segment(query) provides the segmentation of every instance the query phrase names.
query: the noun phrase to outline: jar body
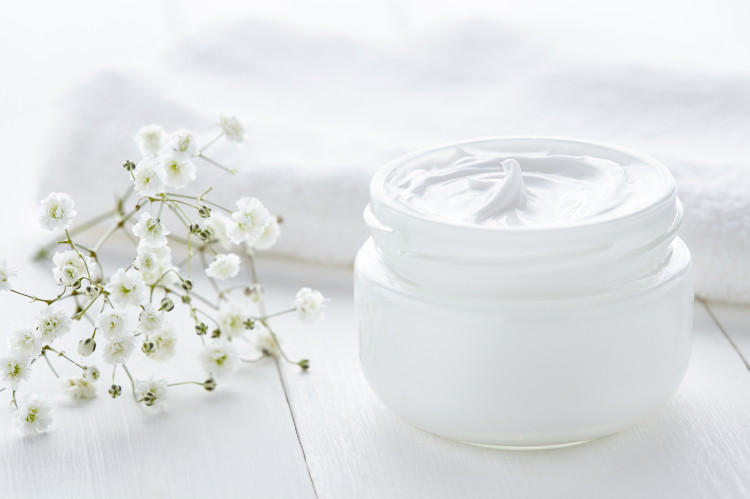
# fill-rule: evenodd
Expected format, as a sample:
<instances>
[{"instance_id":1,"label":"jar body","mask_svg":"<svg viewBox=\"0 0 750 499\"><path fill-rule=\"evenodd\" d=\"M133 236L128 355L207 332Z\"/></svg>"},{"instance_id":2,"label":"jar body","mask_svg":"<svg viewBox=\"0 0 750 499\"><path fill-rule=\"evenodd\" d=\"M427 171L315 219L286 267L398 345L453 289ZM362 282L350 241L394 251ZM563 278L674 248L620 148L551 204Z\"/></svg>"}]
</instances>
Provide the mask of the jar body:
<instances>
[{"instance_id":1,"label":"jar body","mask_svg":"<svg viewBox=\"0 0 750 499\"><path fill-rule=\"evenodd\" d=\"M428 432L456 440L480 444L515 447L560 445L601 437L631 426L661 407L675 392L684 377L691 351L693 289L689 274L690 256L680 239L675 239L673 251L661 279L633 287L624 297L621 293L554 300L473 299L470 306L459 297L423 289L391 272L384 264L371 240L360 250L355 267L355 298L361 362L363 373L374 391L395 413Z\"/></svg>"},{"instance_id":2,"label":"jar body","mask_svg":"<svg viewBox=\"0 0 750 499\"><path fill-rule=\"evenodd\" d=\"M508 137L459 143L409 155L383 167L374 177L365 219L373 234L357 255L354 278L356 316L363 373L376 394L393 411L422 429L454 440L505 447L532 447L565 445L604 436L631 426L661 407L677 390L686 372L692 344L693 289L690 274L690 253L678 236L683 214L671 175L662 165L647 157L611 146L565 139L537 137ZM483 216L466 219L460 209L474 209L473 202L489 200L502 211L487 224ZM560 198L572 212L593 198L600 204L575 219L556 220ZM501 173L494 165L520 158ZM567 173L579 184L566 185Z\"/></svg>"}]
</instances>

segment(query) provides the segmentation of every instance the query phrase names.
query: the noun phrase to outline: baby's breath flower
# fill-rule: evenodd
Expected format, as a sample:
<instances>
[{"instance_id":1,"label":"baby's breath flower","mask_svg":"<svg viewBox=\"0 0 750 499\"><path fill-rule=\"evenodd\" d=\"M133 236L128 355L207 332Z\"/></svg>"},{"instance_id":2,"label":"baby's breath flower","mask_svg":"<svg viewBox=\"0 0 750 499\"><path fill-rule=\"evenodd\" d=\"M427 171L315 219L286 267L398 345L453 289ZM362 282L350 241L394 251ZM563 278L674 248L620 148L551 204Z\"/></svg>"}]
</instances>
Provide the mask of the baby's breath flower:
<instances>
[{"instance_id":1,"label":"baby's breath flower","mask_svg":"<svg viewBox=\"0 0 750 499\"><path fill-rule=\"evenodd\" d=\"M160 330L149 335L150 339L154 344L154 350L149 357L159 361L165 361L171 359L174 355L177 338L173 326L168 323L164 323L160 329Z\"/></svg>"},{"instance_id":2,"label":"baby's breath flower","mask_svg":"<svg viewBox=\"0 0 750 499\"><path fill-rule=\"evenodd\" d=\"M158 159L153 157L147 157L140 161L132 173L134 178L134 189L140 194L144 196L154 196L164 192L165 187L166 175L162 165Z\"/></svg>"},{"instance_id":3,"label":"baby's breath flower","mask_svg":"<svg viewBox=\"0 0 750 499\"><path fill-rule=\"evenodd\" d=\"M91 381L95 381L99 379L100 373L99 369L95 366L85 366L82 372L82 376L86 379Z\"/></svg>"},{"instance_id":4,"label":"baby's breath flower","mask_svg":"<svg viewBox=\"0 0 750 499\"><path fill-rule=\"evenodd\" d=\"M165 172L167 186L173 187L177 189L183 188L189 183L196 179L196 168L193 162L189 159L179 159L175 156L170 155L162 157L162 165Z\"/></svg>"},{"instance_id":5,"label":"baby's breath flower","mask_svg":"<svg viewBox=\"0 0 750 499\"><path fill-rule=\"evenodd\" d=\"M257 333L255 337L255 345L264 355L275 356L279 353L279 342L277 338L271 334L269 330L262 326L260 326L255 329Z\"/></svg>"},{"instance_id":6,"label":"baby's breath flower","mask_svg":"<svg viewBox=\"0 0 750 499\"><path fill-rule=\"evenodd\" d=\"M2 258L0 261L0 291L6 290L10 290L12 286L9 279L17 275L17 270L13 267L8 264L6 259Z\"/></svg>"},{"instance_id":7,"label":"baby's breath flower","mask_svg":"<svg viewBox=\"0 0 750 499\"><path fill-rule=\"evenodd\" d=\"M173 152L174 156L179 159L187 159L198 154L198 147L196 139L192 132L184 129L180 129L172 133L169 138L169 146Z\"/></svg>"},{"instance_id":8,"label":"baby's breath flower","mask_svg":"<svg viewBox=\"0 0 750 499\"><path fill-rule=\"evenodd\" d=\"M229 116L223 114L219 116L218 124L225 136L229 141L238 142L244 142L244 135L246 131L244 127L235 116Z\"/></svg>"},{"instance_id":9,"label":"baby's breath flower","mask_svg":"<svg viewBox=\"0 0 750 499\"><path fill-rule=\"evenodd\" d=\"M132 267L126 271L122 268L117 270L110 280L106 287L106 291L109 293L109 297L117 306L138 305L146 299L146 286L140 273Z\"/></svg>"},{"instance_id":10,"label":"baby's breath flower","mask_svg":"<svg viewBox=\"0 0 750 499\"><path fill-rule=\"evenodd\" d=\"M9 387L14 390L17 389L20 382L27 379L31 371L30 366L30 357L24 353L12 351L7 355L0 358L0 379L6 382Z\"/></svg>"},{"instance_id":11,"label":"baby's breath flower","mask_svg":"<svg viewBox=\"0 0 750 499\"><path fill-rule=\"evenodd\" d=\"M47 402L35 395L31 395L21 407L17 414L16 425L25 434L33 434L42 433L46 431L53 421L51 413L51 408Z\"/></svg>"},{"instance_id":12,"label":"baby's breath flower","mask_svg":"<svg viewBox=\"0 0 750 499\"><path fill-rule=\"evenodd\" d=\"M206 270L206 275L210 277L223 280L228 278L235 277L238 273L240 269L240 259L238 255L231 253L227 254L219 254L214 257L214 260Z\"/></svg>"},{"instance_id":13,"label":"baby's breath flower","mask_svg":"<svg viewBox=\"0 0 750 499\"><path fill-rule=\"evenodd\" d=\"M48 344L60 337L70 330L71 324L71 320L64 311L48 306L41 310L38 317L37 328L42 342Z\"/></svg>"},{"instance_id":14,"label":"baby's breath flower","mask_svg":"<svg viewBox=\"0 0 750 499\"><path fill-rule=\"evenodd\" d=\"M124 363L128 360L135 348L135 336L128 334L124 334L107 338L104 344L102 355L103 360L110 364L120 364Z\"/></svg>"},{"instance_id":15,"label":"baby's breath flower","mask_svg":"<svg viewBox=\"0 0 750 499\"><path fill-rule=\"evenodd\" d=\"M82 340L78 343L77 351L80 355L85 356L90 356L95 350L97 345L95 340L90 337Z\"/></svg>"},{"instance_id":16,"label":"baby's breath flower","mask_svg":"<svg viewBox=\"0 0 750 499\"><path fill-rule=\"evenodd\" d=\"M216 388L217 384L214 378L210 377L204 381L203 385L206 391L214 391Z\"/></svg>"},{"instance_id":17,"label":"baby's breath flower","mask_svg":"<svg viewBox=\"0 0 750 499\"><path fill-rule=\"evenodd\" d=\"M41 339L35 331L33 327L28 327L16 322L12 327L11 334L8 339L8 344L11 350L20 354L26 355L27 357L36 358L41 354L42 347L42 343Z\"/></svg>"},{"instance_id":18,"label":"baby's breath flower","mask_svg":"<svg viewBox=\"0 0 750 499\"><path fill-rule=\"evenodd\" d=\"M237 244L244 242L252 246L263 233L266 226L271 220L271 216L269 212L261 202L257 198L243 197L237 201L238 211L232 213L232 219L233 223L230 223L227 233L231 240Z\"/></svg>"},{"instance_id":19,"label":"baby's breath flower","mask_svg":"<svg viewBox=\"0 0 750 499\"><path fill-rule=\"evenodd\" d=\"M91 381L83 376L72 376L74 377L66 378L61 380L61 386L67 395L74 399L84 400L91 399L96 397L96 385Z\"/></svg>"},{"instance_id":20,"label":"baby's breath flower","mask_svg":"<svg viewBox=\"0 0 750 499\"><path fill-rule=\"evenodd\" d=\"M252 245L253 249L266 250L274 246L277 241L281 231L280 226L276 218L271 218L270 222L266 226L263 232Z\"/></svg>"},{"instance_id":21,"label":"baby's breath flower","mask_svg":"<svg viewBox=\"0 0 750 499\"><path fill-rule=\"evenodd\" d=\"M77 213L74 208L74 201L68 194L52 192L45 198L41 202L39 210L39 220L42 227L48 230L63 230L69 228Z\"/></svg>"},{"instance_id":22,"label":"baby's breath flower","mask_svg":"<svg viewBox=\"0 0 750 499\"><path fill-rule=\"evenodd\" d=\"M167 235L172 234L161 222L159 218L153 217L148 213L143 212L140 216L139 221L132 227L132 231L135 236L142 238L141 241L146 245L152 248L158 248L167 245Z\"/></svg>"},{"instance_id":23,"label":"baby's breath flower","mask_svg":"<svg viewBox=\"0 0 750 499\"><path fill-rule=\"evenodd\" d=\"M216 211L211 212L210 217L205 220L204 224L206 228L212 231L213 235L213 241L216 241L223 249L228 250L231 246L232 242L229 237L227 232L229 227L233 222L228 217L221 213Z\"/></svg>"},{"instance_id":24,"label":"baby's breath flower","mask_svg":"<svg viewBox=\"0 0 750 499\"><path fill-rule=\"evenodd\" d=\"M98 314L95 324L98 331L105 337L110 337L120 335L126 332L128 317L122 310L114 309L107 309Z\"/></svg>"},{"instance_id":25,"label":"baby's breath flower","mask_svg":"<svg viewBox=\"0 0 750 499\"><path fill-rule=\"evenodd\" d=\"M146 156L158 154L165 144L166 138L164 129L161 126L154 124L144 126L139 129L134 138L142 155Z\"/></svg>"},{"instance_id":26,"label":"baby's breath flower","mask_svg":"<svg viewBox=\"0 0 750 499\"><path fill-rule=\"evenodd\" d=\"M243 334L245 328L244 324L247 318L248 318L242 306L235 303L228 303L221 306L220 310L218 311L217 318L220 328L221 334L229 338Z\"/></svg>"},{"instance_id":27,"label":"baby's breath flower","mask_svg":"<svg viewBox=\"0 0 750 499\"><path fill-rule=\"evenodd\" d=\"M120 385L112 384L108 391L108 392L113 399L116 398L121 395L122 391L122 389Z\"/></svg>"},{"instance_id":28,"label":"baby's breath flower","mask_svg":"<svg viewBox=\"0 0 750 499\"><path fill-rule=\"evenodd\" d=\"M167 393L168 389L166 380L149 378L145 380L137 380L135 383L135 390L136 396L139 400L143 401L145 405L150 406L161 407L164 403L167 397Z\"/></svg>"},{"instance_id":29,"label":"baby's breath flower","mask_svg":"<svg viewBox=\"0 0 750 499\"><path fill-rule=\"evenodd\" d=\"M224 377L233 373L237 368L239 364L239 355L236 347L229 342L223 339L211 340L200 353L200 360L205 371L210 375L216 377Z\"/></svg>"},{"instance_id":30,"label":"baby's breath flower","mask_svg":"<svg viewBox=\"0 0 750 499\"><path fill-rule=\"evenodd\" d=\"M168 286L173 285L177 277L171 270L178 270L172 265L171 254L171 250L168 245L157 248L152 248L146 244L142 239L137 248L137 257L135 261L135 266L140 272L146 284L150 286L156 284L157 280L161 284Z\"/></svg>"},{"instance_id":31,"label":"baby's breath flower","mask_svg":"<svg viewBox=\"0 0 750 499\"><path fill-rule=\"evenodd\" d=\"M307 287L302 287L297 293L293 305L296 310L297 316L299 320L306 324L312 324L323 316L323 305L326 300L320 292Z\"/></svg>"},{"instance_id":32,"label":"baby's breath flower","mask_svg":"<svg viewBox=\"0 0 750 499\"><path fill-rule=\"evenodd\" d=\"M87 268L90 270L94 268L94 262L90 257L86 256L81 257L77 251L73 249L56 253L53 257L53 262L57 266L53 268L53 275L56 281L68 286L73 286L78 280L87 275Z\"/></svg>"},{"instance_id":33,"label":"baby's breath flower","mask_svg":"<svg viewBox=\"0 0 750 499\"><path fill-rule=\"evenodd\" d=\"M146 304L141 312L139 316L138 329L141 333L150 334L160 331L164 323L164 313L152 304Z\"/></svg>"}]
</instances>

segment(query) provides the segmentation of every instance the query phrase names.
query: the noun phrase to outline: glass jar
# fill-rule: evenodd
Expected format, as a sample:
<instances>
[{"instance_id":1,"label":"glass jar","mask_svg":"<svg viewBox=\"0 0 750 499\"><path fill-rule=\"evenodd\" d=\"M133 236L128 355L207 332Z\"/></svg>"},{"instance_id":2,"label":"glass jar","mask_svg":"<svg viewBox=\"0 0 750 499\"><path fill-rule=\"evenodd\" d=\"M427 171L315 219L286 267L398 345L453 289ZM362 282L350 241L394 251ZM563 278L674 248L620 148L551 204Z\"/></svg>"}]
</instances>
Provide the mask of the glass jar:
<instances>
[{"instance_id":1,"label":"glass jar","mask_svg":"<svg viewBox=\"0 0 750 499\"><path fill-rule=\"evenodd\" d=\"M581 141L542 137L505 137L459 143L410 154L383 167L371 181L371 201L363 216L373 235L359 251L355 265L355 300L362 370L372 389L394 412L428 432L465 442L508 447L557 446L580 442L622 430L650 415L671 397L685 376L691 348L693 291L690 276L690 253L677 235L683 216L672 175L655 160L617 147Z\"/></svg>"}]
</instances>

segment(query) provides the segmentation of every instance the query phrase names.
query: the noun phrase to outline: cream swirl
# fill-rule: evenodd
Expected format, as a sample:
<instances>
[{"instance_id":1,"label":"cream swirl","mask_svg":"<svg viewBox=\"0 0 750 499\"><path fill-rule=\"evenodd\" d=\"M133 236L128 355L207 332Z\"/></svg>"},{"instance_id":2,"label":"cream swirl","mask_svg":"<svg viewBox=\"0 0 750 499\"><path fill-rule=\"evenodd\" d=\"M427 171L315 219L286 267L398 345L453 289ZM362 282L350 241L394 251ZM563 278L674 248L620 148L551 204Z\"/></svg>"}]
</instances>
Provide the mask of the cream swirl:
<instances>
[{"instance_id":1,"label":"cream swirl","mask_svg":"<svg viewBox=\"0 0 750 499\"><path fill-rule=\"evenodd\" d=\"M396 170L388 180L386 189L387 195L407 210L421 216L461 225L511 227L550 227L586 224L627 215L649 205L661 185L653 170L638 162L617 162L613 160L583 155L545 154L481 155L471 154L457 147L446 162L421 162Z\"/></svg>"}]
</instances>

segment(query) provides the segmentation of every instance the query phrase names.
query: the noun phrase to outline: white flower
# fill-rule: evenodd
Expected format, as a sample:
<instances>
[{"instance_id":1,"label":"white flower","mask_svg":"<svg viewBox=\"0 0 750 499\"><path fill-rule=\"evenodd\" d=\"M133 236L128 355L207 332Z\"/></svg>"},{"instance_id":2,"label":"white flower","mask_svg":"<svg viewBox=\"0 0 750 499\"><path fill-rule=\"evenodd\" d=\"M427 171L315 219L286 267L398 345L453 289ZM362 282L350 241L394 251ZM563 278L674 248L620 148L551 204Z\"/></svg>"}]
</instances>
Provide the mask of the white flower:
<instances>
[{"instance_id":1,"label":"white flower","mask_svg":"<svg viewBox=\"0 0 750 499\"><path fill-rule=\"evenodd\" d=\"M231 240L237 244L245 242L251 245L263 234L266 226L271 221L271 215L261 202L257 198L244 197L237 201L238 211L232 213L231 217L233 221L228 230L228 234Z\"/></svg>"},{"instance_id":2,"label":"white flower","mask_svg":"<svg viewBox=\"0 0 750 499\"><path fill-rule=\"evenodd\" d=\"M159 331L156 332L149 335L150 340L154 343L155 349L150 355L150 358L160 361L168 360L174 356L175 347L177 339L173 326L168 323L164 323Z\"/></svg>"},{"instance_id":3,"label":"white flower","mask_svg":"<svg viewBox=\"0 0 750 499\"><path fill-rule=\"evenodd\" d=\"M238 368L239 362L239 354L235 346L223 339L211 340L200 353L200 360L205 371L210 375L216 377L223 377L233 373Z\"/></svg>"},{"instance_id":4,"label":"white flower","mask_svg":"<svg viewBox=\"0 0 750 499\"><path fill-rule=\"evenodd\" d=\"M34 358L38 357L41 353L42 347L42 341L36 333L33 328L24 326L23 324L17 323L12 326L12 331L8 341L9 346L12 351Z\"/></svg>"},{"instance_id":5,"label":"white flower","mask_svg":"<svg viewBox=\"0 0 750 499\"><path fill-rule=\"evenodd\" d=\"M79 341L77 348L77 352L81 355L86 357L91 355L95 351L96 347L96 341L91 337Z\"/></svg>"},{"instance_id":6,"label":"white flower","mask_svg":"<svg viewBox=\"0 0 750 499\"><path fill-rule=\"evenodd\" d=\"M74 208L74 201L68 194L52 192L45 198L41 202L39 210L39 220L42 227L50 231L67 229L72 223L73 219L77 213Z\"/></svg>"},{"instance_id":7,"label":"white flower","mask_svg":"<svg viewBox=\"0 0 750 499\"><path fill-rule=\"evenodd\" d=\"M146 125L139 129L134 138L141 153L143 156L155 155L164 147L165 139L166 139L164 130L161 126L154 124Z\"/></svg>"},{"instance_id":8,"label":"white flower","mask_svg":"<svg viewBox=\"0 0 750 499\"><path fill-rule=\"evenodd\" d=\"M91 399L96 397L96 385L91 381L83 376L72 376L74 377L66 378L61 380L61 386L67 395L74 399L84 400Z\"/></svg>"},{"instance_id":9,"label":"white flower","mask_svg":"<svg viewBox=\"0 0 750 499\"><path fill-rule=\"evenodd\" d=\"M140 273L136 269L131 268L126 271L120 267L110 279L109 283L106 286L106 290L109 294L109 298L118 306L136 305L137 306L146 300L146 286Z\"/></svg>"},{"instance_id":10,"label":"white flower","mask_svg":"<svg viewBox=\"0 0 750 499\"><path fill-rule=\"evenodd\" d=\"M128 317L123 311L115 309L108 309L99 313L94 324L103 337L110 337L122 335L126 332Z\"/></svg>"},{"instance_id":11,"label":"white flower","mask_svg":"<svg viewBox=\"0 0 750 499\"><path fill-rule=\"evenodd\" d=\"M120 364L124 363L128 360L135 348L135 336L128 334L124 334L122 335L118 335L107 338L103 346L102 357L104 361L110 364Z\"/></svg>"},{"instance_id":12,"label":"white flower","mask_svg":"<svg viewBox=\"0 0 750 499\"><path fill-rule=\"evenodd\" d=\"M214 211L213 210L209 218L205 220L205 227L213 232L212 240L217 242L223 249L228 250L231 246L232 243L228 235L228 228L233 222L226 216L221 213Z\"/></svg>"},{"instance_id":13,"label":"white flower","mask_svg":"<svg viewBox=\"0 0 750 499\"><path fill-rule=\"evenodd\" d=\"M6 382L11 389L16 390L20 382L27 379L31 371L30 367L30 360L29 356L21 352L15 352L11 351L7 356L0 358L0 379Z\"/></svg>"},{"instance_id":14,"label":"white flower","mask_svg":"<svg viewBox=\"0 0 750 499\"><path fill-rule=\"evenodd\" d=\"M17 271L14 267L7 265L7 260L4 258L0 260L0 291L6 290L10 290L12 286L9 279L17 275Z\"/></svg>"},{"instance_id":15,"label":"white flower","mask_svg":"<svg viewBox=\"0 0 750 499\"><path fill-rule=\"evenodd\" d=\"M256 324L257 334L254 343L257 348L266 355L276 356L279 351L279 341L272 335L268 329L262 326L259 328Z\"/></svg>"},{"instance_id":16,"label":"white flower","mask_svg":"<svg viewBox=\"0 0 750 499\"><path fill-rule=\"evenodd\" d=\"M193 162L188 159L179 159L170 155L162 158L162 165L165 172L167 185L176 188L182 188L196 179L196 168Z\"/></svg>"},{"instance_id":17,"label":"white flower","mask_svg":"<svg viewBox=\"0 0 750 499\"><path fill-rule=\"evenodd\" d=\"M297 293L293 305L296 310L297 316L299 320L306 324L312 324L322 317L322 313L323 305L326 300L320 292L307 287L302 287Z\"/></svg>"},{"instance_id":18,"label":"white flower","mask_svg":"<svg viewBox=\"0 0 750 499\"><path fill-rule=\"evenodd\" d=\"M82 377L87 380L91 381L95 381L99 379L100 375L99 369L95 366L86 366L82 371Z\"/></svg>"},{"instance_id":19,"label":"white flower","mask_svg":"<svg viewBox=\"0 0 750 499\"><path fill-rule=\"evenodd\" d=\"M35 395L31 395L21 407L17 413L16 425L24 434L35 434L45 432L53 421L51 413L51 408L47 402Z\"/></svg>"},{"instance_id":20,"label":"white flower","mask_svg":"<svg viewBox=\"0 0 750 499\"><path fill-rule=\"evenodd\" d=\"M140 216L139 221L132 227L132 231L135 236L142 238L141 241L146 245L152 248L158 248L167 245L167 235L172 234L161 222L159 218L153 217L148 213L143 212Z\"/></svg>"},{"instance_id":21,"label":"white flower","mask_svg":"<svg viewBox=\"0 0 750 499\"><path fill-rule=\"evenodd\" d=\"M277 241L280 234L280 226L276 218L272 217L270 221L266 226L261 236L257 238L252 247L256 249L263 250L270 249Z\"/></svg>"},{"instance_id":22,"label":"white flower","mask_svg":"<svg viewBox=\"0 0 750 499\"><path fill-rule=\"evenodd\" d=\"M48 306L41 310L38 317L37 328L42 342L48 344L61 336L70 330L71 326L71 320L64 311Z\"/></svg>"},{"instance_id":23,"label":"white flower","mask_svg":"<svg viewBox=\"0 0 750 499\"><path fill-rule=\"evenodd\" d=\"M164 323L164 313L155 306L149 303L145 305L143 311L139 314L138 331L149 334L159 331Z\"/></svg>"},{"instance_id":24,"label":"white flower","mask_svg":"<svg viewBox=\"0 0 750 499\"><path fill-rule=\"evenodd\" d=\"M172 265L171 256L171 249L167 245L157 248L150 248L142 239L138 246L137 251L138 256L135 261L135 265L140 272L146 284L150 286L156 284L157 281L166 286L172 285L177 278L177 276L169 270L178 270Z\"/></svg>"},{"instance_id":25,"label":"white flower","mask_svg":"<svg viewBox=\"0 0 750 499\"><path fill-rule=\"evenodd\" d=\"M167 381L160 379L156 380L151 378L146 380L137 380L135 383L135 393L139 401L143 401L148 406L161 407L164 403L167 397Z\"/></svg>"},{"instance_id":26,"label":"white flower","mask_svg":"<svg viewBox=\"0 0 750 499\"><path fill-rule=\"evenodd\" d=\"M73 249L56 253L53 257L53 261L56 266L53 270L53 275L56 281L61 283L67 286L71 286L80 279L87 276L87 269L91 270L95 266L93 260L87 256L80 257L77 251Z\"/></svg>"},{"instance_id":27,"label":"white flower","mask_svg":"<svg viewBox=\"0 0 750 499\"><path fill-rule=\"evenodd\" d=\"M238 273L240 269L240 259L238 255L231 253L227 254L219 254L214 257L214 260L206 270L206 275L210 277L223 280L228 278L235 277Z\"/></svg>"},{"instance_id":28,"label":"white flower","mask_svg":"<svg viewBox=\"0 0 750 499\"><path fill-rule=\"evenodd\" d=\"M248 318L245 313L243 307L235 303L229 303L222 305L217 315L217 320L219 324L221 334L229 338L243 334L245 330L245 322Z\"/></svg>"},{"instance_id":29,"label":"white flower","mask_svg":"<svg viewBox=\"0 0 750 499\"><path fill-rule=\"evenodd\" d=\"M198 149L197 142L192 132L184 129L180 129L172 133L169 138L169 146L172 150L175 157L179 159L187 159L198 154Z\"/></svg>"},{"instance_id":30,"label":"white flower","mask_svg":"<svg viewBox=\"0 0 750 499\"><path fill-rule=\"evenodd\" d=\"M244 127L235 116L222 115L219 116L218 125L228 140L235 142L244 142L244 135L246 131Z\"/></svg>"},{"instance_id":31,"label":"white flower","mask_svg":"<svg viewBox=\"0 0 750 499\"><path fill-rule=\"evenodd\" d=\"M143 196L154 196L164 192L166 176L160 161L156 158L152 157L148 157L141 160L133 171L134 180L134 189Z\"/></svg>"}]
</instances>

